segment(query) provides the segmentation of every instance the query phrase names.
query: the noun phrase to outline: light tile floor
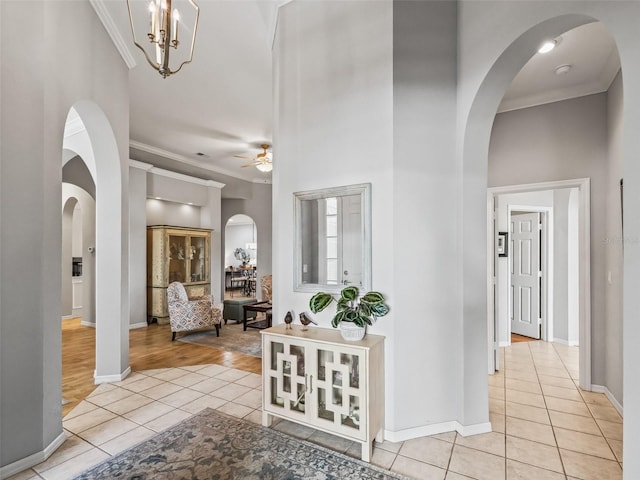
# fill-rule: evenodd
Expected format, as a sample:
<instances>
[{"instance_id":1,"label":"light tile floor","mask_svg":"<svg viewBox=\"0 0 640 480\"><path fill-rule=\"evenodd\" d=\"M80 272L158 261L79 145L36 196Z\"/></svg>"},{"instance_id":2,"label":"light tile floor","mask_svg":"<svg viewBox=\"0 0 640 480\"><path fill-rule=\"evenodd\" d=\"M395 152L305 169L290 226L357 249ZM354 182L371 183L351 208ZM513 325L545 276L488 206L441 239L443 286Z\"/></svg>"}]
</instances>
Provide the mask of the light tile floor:
<instances>
[{"instance_id":1,"label":"light tile floor","mask_svg":"<svg viewBox=\"0 0 640 480\"><path fill-rule=\"evenodd\" d=\"M489 406L493 432L469 437L452 432L397 443L385 442L374 447L372 463L417 479L433 480L563 480L614 480L622 478L622 418L603 394L584 392L577 388L578 349L542 342L522 342L501 350L502 371L489 377ZM48 460L11 478L16 479L68 479L83 470L179 422L206 407L258 423L261 419L261 376L217 365L200 365L189 367L151 370L134 373L122 382L101 385L62 420L68 439ZM356 457L360 456L360 445L355 443L285 421L273 422L276 429Z\"/></svg>"}]
</instances>

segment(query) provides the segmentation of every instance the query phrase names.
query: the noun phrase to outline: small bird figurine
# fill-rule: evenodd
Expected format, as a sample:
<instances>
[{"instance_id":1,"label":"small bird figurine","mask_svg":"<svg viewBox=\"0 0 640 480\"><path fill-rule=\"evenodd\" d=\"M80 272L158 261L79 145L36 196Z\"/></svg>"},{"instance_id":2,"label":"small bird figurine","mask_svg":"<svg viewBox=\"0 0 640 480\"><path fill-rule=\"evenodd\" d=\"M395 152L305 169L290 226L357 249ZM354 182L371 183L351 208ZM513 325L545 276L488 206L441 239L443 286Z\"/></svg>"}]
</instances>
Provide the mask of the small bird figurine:
<instances>
[{"instance_id":1,"label":"small bird figurine","mask_svg":"<svg viewBox=\"0 0 640 480\"><path fill-rule=\"evenodd\" d=\"M285 329L291 329L292 327L291 325L293 321L293 315L291 311L288 311L285 316L284 320L285 324L286 324Z\"/></svg>"},{"instance_id":2,"label":"small bird figurine","mask_svg":"<svg viewBox=\"0 0 640 480\"><path fill-rule=\"evenodd\" d=\"M299 314L300 320L303 326L302 331L306 331L309 324L312 323L315 325L319 325L317 323L307 315L306 312L303 312Z\"/></svg>"}]
</instances>

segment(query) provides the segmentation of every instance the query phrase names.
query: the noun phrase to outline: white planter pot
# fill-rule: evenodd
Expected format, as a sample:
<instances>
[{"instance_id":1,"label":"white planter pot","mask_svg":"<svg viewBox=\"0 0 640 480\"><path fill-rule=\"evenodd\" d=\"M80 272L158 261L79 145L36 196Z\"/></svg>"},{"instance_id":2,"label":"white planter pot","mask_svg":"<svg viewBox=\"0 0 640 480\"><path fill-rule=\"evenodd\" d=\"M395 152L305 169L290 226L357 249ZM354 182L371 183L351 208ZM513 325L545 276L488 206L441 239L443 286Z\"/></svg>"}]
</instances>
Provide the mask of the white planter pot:
<instances>
[{"instance_id":1,"label":"white planter pot","mask_svg":"<svg viewBox=\"0 0 640 480\"><path fill-rule=\"evenodd\" d=\"M360 327L355 324L351 322L344 322L340 322L340 331L343 338L348 341L358 341L363 339L366 333L366 327Z\"/></svg>"}]
</instances>

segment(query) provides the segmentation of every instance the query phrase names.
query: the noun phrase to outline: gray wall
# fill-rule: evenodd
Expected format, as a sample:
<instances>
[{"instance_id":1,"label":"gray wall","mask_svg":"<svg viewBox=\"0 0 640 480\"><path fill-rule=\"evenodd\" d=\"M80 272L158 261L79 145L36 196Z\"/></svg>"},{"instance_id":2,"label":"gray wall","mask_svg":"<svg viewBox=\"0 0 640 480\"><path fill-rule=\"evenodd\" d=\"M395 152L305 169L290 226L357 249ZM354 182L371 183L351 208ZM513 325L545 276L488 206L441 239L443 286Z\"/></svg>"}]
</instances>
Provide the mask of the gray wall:
<instances>
[{"instance_id":1,"label":"gray wall","mask_svg":"<svg viewBox=\"0 0 640 480\"><path fill-rule=\"evenodd\" d=\"M622 217L620 193L620 181L623 177L623 154L622 150L623 126L623 90L622 77L619 73L608 91L608 110L609 166L607 183L608 197L606 205L606 233L602 240L607 266L607 277L611 275L611 282L607 281L606 288L607 292L606 301L606 371L607 387L622 404L623 392L623 349L622 345L623 331L623 256L625 248L634 248L640 241L639 237L631 235L623 235Z\"/></svg>"},{"instance_id":2,"label":"gray wall","mask_svg":"<svg viewBox=\"0 0 640 480\"><path fill-rule=\"evenodd\" d=\"M130 293L130 326L141 327L147 325L146 273L146 196L147 174L145 170L129 167L129 208L129 219L130 225L129 229L130 239L129 243L130 259L129 265Z\"/></svg>"},{"instance_id":3,"label":"gray wall","mask_svg":"<svg viewBox=\"0 0 640 480\"><path fill-rule=\"evenodd\" d=\"M591 254L592 382L599 385L608 385L606 372L607 358L607 323L606 312L607 298L606 275L607 270L605 238L607 221L609 145L608 136L607 95L603 93L500 114L496 116L491 137L488 181L490 187L582 178L591 178Z\"/></svg>"},{"instance_id":4,"label":"gray wall","mask_svg":"<svg viewBox=\"0 0 640 480\"><path fill-rule=\"evenodd\" d=\"M2 100L0 140L0 218L2 222L0 243L0 465L5 466L32 455L41 455L43 450L62 435L61 414L61 337L60 322L62 141L65 122L70 107L81 98L95 101L105 113L114 130L120 156L128 150L128 82L127 69L88 2L4 1L0 3L0 94ZM55 41L44 33L57 31Z\"/></svg>"},{"instance_id":5,"label":"gray wall","mask_svg":"<svg viewBox=\"0 0 640 480\"><path fill-rule=\"evenodd\" d=\"M258 260L256 272L258 283L256 291L260 299L260 278L264 275L276 273L272 271L272 188L270 184L251 184L251 196L246 199L229 199L225 198L221 200L221 222L222 230L233 215L242 214L250 216L255 221L258 253ZM219 240L221 245L219 259L220 265L224 266L224 252L227 247L224 235L220 235ZM219 280L224 286L224 270L219 269Z\"/></svg>"}]
</instances>

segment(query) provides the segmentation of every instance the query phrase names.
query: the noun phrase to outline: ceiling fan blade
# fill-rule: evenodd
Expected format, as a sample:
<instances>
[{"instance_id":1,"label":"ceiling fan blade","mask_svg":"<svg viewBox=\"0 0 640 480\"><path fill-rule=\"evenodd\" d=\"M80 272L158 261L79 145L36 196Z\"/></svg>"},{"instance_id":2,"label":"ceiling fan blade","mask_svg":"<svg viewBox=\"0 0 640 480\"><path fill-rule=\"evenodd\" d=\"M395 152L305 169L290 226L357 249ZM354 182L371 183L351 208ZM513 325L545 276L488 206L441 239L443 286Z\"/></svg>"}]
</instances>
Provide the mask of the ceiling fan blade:
<instances>
[{"instance_id":1,"label":"ceiling fan blade","mask_svg":"<svg viewBox=\"0 0 640 480\"><path fill-rule=\"evenodd\" d=\"M238 158L253 160L256 158L254 157L247 156L241 155L233 155L233 157Z\"/></svg>"},{"instance_id":2,"label":"ceiling fan blade","mask_svg":"<svg viewBox=\"0 0 640 480\"><path fill-rule=\"evenodd\" d=\"M248 167L255 166L261 163L262 162L257 162L253 162L248 164L242 165L242 168Z\"/></svg>"}]
</instances>

